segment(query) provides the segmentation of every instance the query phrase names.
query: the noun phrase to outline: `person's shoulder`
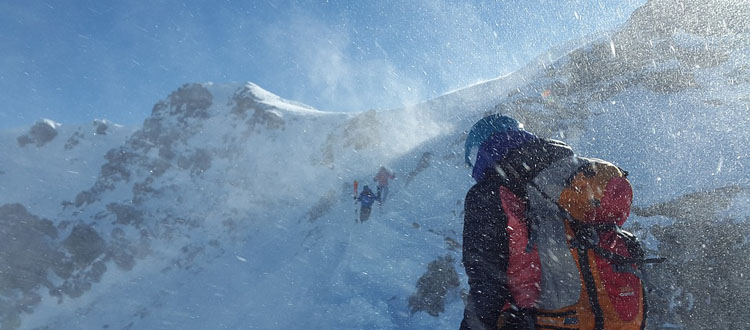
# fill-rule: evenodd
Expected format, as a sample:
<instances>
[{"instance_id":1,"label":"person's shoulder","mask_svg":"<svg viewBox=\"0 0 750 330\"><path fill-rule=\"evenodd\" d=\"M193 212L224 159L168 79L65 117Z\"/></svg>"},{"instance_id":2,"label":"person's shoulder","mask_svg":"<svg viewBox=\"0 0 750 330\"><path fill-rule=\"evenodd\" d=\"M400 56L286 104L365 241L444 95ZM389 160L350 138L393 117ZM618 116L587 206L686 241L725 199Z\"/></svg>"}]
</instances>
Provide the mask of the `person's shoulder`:
<instances>
[{"instance_id":1,"label":"person's shoulder","mask_svg":"<svg viewBox=\"0 0 750 330\"><path fill-rule=\"evenodd\" d=\"M467 195L467 201L470 197L479 196L483 196L488 194L494 191L499 191L500 186L507 186L507 182L496 176L490 176L479 182L475 184L468 190Z\"/></svg>"},{"instance_id":2,"label":"person's shoulder","mask_svg":"<svg viewBox=\"0 0 750 330\"><path fill-rule=\"evenodd\" d=\"M479 187L480 183L476 183L467 191L465 200L469 200L470 198L470 196L475 196L480 188Z\"/></svg>"}]
</instances>

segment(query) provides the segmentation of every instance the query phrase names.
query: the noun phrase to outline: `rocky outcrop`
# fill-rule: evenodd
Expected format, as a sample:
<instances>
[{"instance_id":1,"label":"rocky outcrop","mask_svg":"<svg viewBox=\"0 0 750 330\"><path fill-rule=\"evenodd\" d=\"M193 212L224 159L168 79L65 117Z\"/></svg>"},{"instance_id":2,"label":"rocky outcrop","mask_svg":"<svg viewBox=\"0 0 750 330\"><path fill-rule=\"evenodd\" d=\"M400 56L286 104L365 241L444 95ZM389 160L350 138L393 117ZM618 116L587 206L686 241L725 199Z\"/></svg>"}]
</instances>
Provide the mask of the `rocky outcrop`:
<instances>
[{"instance_id":1,"label":"rocky outcrop","mask_svg":"<svg viewBox=\"0 0 750 330\"><path fill-rule=\"evenodd\" d=\"M260 98L254 94L251 86L244 86L236 91L231 100L230 104L232 113L242 119L250 130L252 131L260 127L265 127L269 129L284 129L285 121L279 114L274 111L275 107L262 102Z\"/></svg>"},{"instance_id":2,"label":"rocky outcrop","mask_svg":"<svg viewBox=\"0 0 750 330\"><path fill-rule=\"evenodd\" d=\"M106 248L106 243L91 226L80 224L75 226L70 234L62 243L72 255L72 259L75 264L79 266L85 266L90 264L96 259L103 254Z\"/></svg>"},{"instance_id":3,"label":"rocky outcrop","mask_svg":"<svg viewBox=\"0 0 750 330\"><path fill-rule=\"evenodd\" d=\"M70 136L66 142L64 146L65 151L66 150L71 150L80 144L80 141L85 138L84 134L82 133L80 129L79 129Z\"/></svg>"},{"instance_id":4,"label":"rocky outcrop","mask_svg":"<svg viewBox=\"0 0 750 330\"><path fill-rule=\"evenodd\" d=\"M307 217L308 221L313 222L328 213L335 204L339 201L339 197L335 190L330 190L323 196L319 200L307 213ZM346 188L349 188L347 184Z\"/></svg>"},{"instance_id":5,"label":"rocky outcrop","mask_svg":"<svg viewBox=\"0 0 750 330\"><path fill-rule=\"evenodd\" d=\"M35 291L41 287L52 289L52 284L47 279L47 273L51 271L64 278L69 274L70 265L64 261L65 257L57 245L56 240L59 234L57 229L50 220L37 217L28 212L22 204L7 204L0 206L0 298L5 299L19 296L34 300L39 298L28 298L36 295ZM0 307L0 311L7 310Z\"/></svg>"},{"instance_id":6,"label":"rocky outcrop","mask_svg":"<svg viewBox=\"0 0 750 330\"><path fill-rule=\"evenodd\" d=\"M179 154L177 150L188 149L187 140L201 131L202 123L209 115L209 110L214 98L207 89L199 84L186 84L168 96L167 101L161 101L154 106L151 117L145 120L142 128L134 133L124 146L108 151L104 158L108 161L102 166L98 180L91 189L81 192L76 196L74 206L83 207L99 200L102 193L114 189L117 182L128 182L134 177L146 179L134 185L134 193L144 191L147 185L175 165L197 175L211 167L211 155L204 150L183 150ZM147 156L154 148L158 157ZM134 201L143 200L135 196Z\"/></svg>"},{"instance_id":7,"label":"rocky outcrop","mask_svg":"<svg viewBox=\"0 0 750 330\"><path fill-rule=\"evenodd\" d=\"M433 316L437 316L444 311L445 301L450 291L458 288L460 284L458 275L455 269L453 256L447 255L438 258L428 264L427 271L419 279L416 286L417 291L408 298L408 305L412 314L421 311L425 312Z\"/></svg>"},{"instance_id":8,"label":"rocky outcrop","mask_svg":"<svg viewBox=\"0 0 750 330\"><path fill-rule=\"evenodd\" d=\"M56 297L61 301L66 297L79 297L91 288L93 284L100 281L107 269L107 262L112 261L122 270L131 270L137 258L142 258L149 254L148 236L134 242L125 238L122 229L115 229L110 240L105 240L95 228L82 222L66 230L67 222L62 222L56 227L51 220L32 215L22 204L7 204L0 206L0 329L12 329L19 327L20 313L31 313L35 305L42 301L40 289L46 289L50 295ZM120 206L119 211L121 217L126 218L124 208ZM132 218L138 215L128 214Z\"/></svg>"},{"instance_id":9,"label":"rocky outcrop","mask_svg":"<svg viewBox=\"0 0 750 330\"><path fill-rule=\"evenodd\" d=\"M740 194L750 192L747 188L737 185L730 185L715 189L690 193L671 200L646 207L635 207L631 210L636 215L643 217L663 216L675 221L669 226L654 225L646 230L659 242L658 250L650 252L665 258L666 262L646 268L649 291L650 324L682 324L687 329L718 329L741 328L750 326L746 315L736 305L736 301L745 301L750 298L745 288L750 286L750 277L742 274L750 274L750 258L747 254L750 244L747 239L750 235L747 225L750 218L740 219L725 218L722 214Z\"/></svg>"},{"instance_id":10,"label":"rocky outcrop","mask_svg":"<svg viewBox=\"0 0 750 330\"><path fill-rule=\"evenodd\" d=\"M681 324L686 329L730 329L750 327L750 321L747 317L746 310L737 306L737 302L750 300L750 293L747 289L750 283L750 256L746 253L750 248L748 222L750 218L740 219L699 219L681 220L670 226L654 226L649 230L659 242L659 249L654 253L666 258L666 262L654 265L646 269L649 292L649 324Z\"/></svg>"},{"instance_id":11,"label":"rocky outcrop","mask_svg":"<svg viewBox=\"0 0 750 330\"><path fill-rule=\"evenodd\" d=\"M94 134L97 135L107 135L107 132L109 128L109 126L107 122L103 120L94 120L92 124L94 129Z\"/></svg>"},{"instance_id":12,"label":"rocky outcrop","mask_svg":"<svg viewBox=\"0 0 750 330\"><path fill-rule=\"evenodd\" d=\"M54 139L58 134L57 128L61 125L50 120L43 120L37 122L30 128L28 133L18 137L17 142L20 147L24 147L28 144L33 144L40 148Z\"/></svg>"},{"instance_id":13,"label":"rocky outcrop","mask_svg":"<svg viewBox=\"0 0 750 330\"><path fill-rule=\"evenodd\" d=\"M411 172L407 174L406 179L406 185L409 185L414 178L420 173L429 167L431 163L433 156L432 152L424 152L421 157L414 169Z\"/></svg>"}]
</instances>

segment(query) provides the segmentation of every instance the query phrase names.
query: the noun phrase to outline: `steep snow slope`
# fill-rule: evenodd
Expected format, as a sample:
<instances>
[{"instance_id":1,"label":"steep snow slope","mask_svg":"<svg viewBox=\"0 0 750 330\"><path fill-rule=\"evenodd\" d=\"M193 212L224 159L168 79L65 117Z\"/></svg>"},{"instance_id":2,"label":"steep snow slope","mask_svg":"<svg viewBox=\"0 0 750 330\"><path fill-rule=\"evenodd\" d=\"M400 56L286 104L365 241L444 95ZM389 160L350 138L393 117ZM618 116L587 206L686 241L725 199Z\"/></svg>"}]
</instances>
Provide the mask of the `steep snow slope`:
<instances>
[{"instance_id":1,"label":"steep snow slope","mask_svg":"<svg viewBox=\"0 0 750 330\"><path fill-rule=\"evenodd\" d=\"M679 12L658 10L664 2L652 1L636 13L624 29L574 50L556 60L532 66L519 73L452 93L418 106L386 112L324 113L279 98L253 84L187 84L156 105L140 129L105 154L96 178L67 190L55 187L67 203L65 208L22 197L15 199L29 208L3 207L4 237L24 234L25 245L3 242L1 258L12 262L0 289L0 321L3 327L31 329L153 329L398 328L403 329L456 328L463 313L462 292L466 287L460 256L463 196L472 183L462 157L466 129L489 110L507 113L521 119L532 132L569 141L581 155L606 158L628 169L636 190L636 205L646 208L695 192L735 185L741 188L718 204L728 204L706 214L742 220L750 217L747 167L750 72L746 66L749 47L747 25L732 24L731 13L723 30L706 33L700 17L676 23L672 29L651 29L674 15L692 17L687 5ZM389 200L365 224L355 224L351 182L369 183L381 163L397 172ZM631 217L631 223L667 223L676 220L644 211ZM20 156L5 171L17 171L33 156L14 149L7 152ZM444 269L445 281L431 281L430 263ZM15 226L12 219L22 219L34 226ZM430 288L417 290L418 283L439 283ZM450 281L452 269L461 281ZM24 132L10 132L13 139Z\"/></svg>"}]
</instances>

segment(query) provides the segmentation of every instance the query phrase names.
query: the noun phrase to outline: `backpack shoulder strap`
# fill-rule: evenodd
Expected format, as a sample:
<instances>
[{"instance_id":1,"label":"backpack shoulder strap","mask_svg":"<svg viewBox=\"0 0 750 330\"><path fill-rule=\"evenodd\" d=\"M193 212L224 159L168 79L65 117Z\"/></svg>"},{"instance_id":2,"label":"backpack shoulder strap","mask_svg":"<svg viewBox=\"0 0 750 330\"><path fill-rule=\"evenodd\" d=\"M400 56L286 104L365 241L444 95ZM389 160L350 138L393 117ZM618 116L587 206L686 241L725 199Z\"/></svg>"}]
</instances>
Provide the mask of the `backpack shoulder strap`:
<instances>
[{"instance_id":1,"label":"backpack shoulder strap","mask_svg":"<svg viewBox=\"0 0 750 330\"><path fill-rule=\"evenodd\" d=\"M665 258L645 258L645 254L638 239L632 234L615 225L597 226L584 224L576 221L570 216L568 220L573 228L574 233L573 244L579 247L592 250L598 255L611 261L612 263L621 265L628 264L635 264L639 266L651 263L660 263L666 260ZM627 248L629 256L626 257L601 247L598 244L598 231L610 229L617 235L622 238Z\"/></svg>"}]
</instances>

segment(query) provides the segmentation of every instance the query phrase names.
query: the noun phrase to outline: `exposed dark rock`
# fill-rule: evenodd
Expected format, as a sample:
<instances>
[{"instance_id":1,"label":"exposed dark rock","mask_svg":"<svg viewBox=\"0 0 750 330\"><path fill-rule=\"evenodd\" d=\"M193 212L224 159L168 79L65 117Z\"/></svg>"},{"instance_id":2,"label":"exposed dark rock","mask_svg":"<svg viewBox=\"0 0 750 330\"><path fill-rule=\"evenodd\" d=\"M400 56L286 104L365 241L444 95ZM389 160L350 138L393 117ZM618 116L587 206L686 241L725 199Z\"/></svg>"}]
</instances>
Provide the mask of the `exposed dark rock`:
<instances>
[{"instance_id":1,"label":"exposed dark rock","mask_svg":"<svg viewBox=\"0 0 750 330\"><path fill-rule=\"evenodd\" d=\"M119 269L126 271L131 270L135 265L137 259L141 259L151 254L150 243L151 239L147 237L137 237L132 240L128 239L124 230L120 228L115 228L112 232L107 251L107 257L111 259Z\"/></svg>"},{"instance_id":2,"label":"exposed dark rock","mask_svg":"<svg viewBox=\"0 0 750 330\"><path fill-rule=\"evenodd\" d=\"M80 192L76 197L74 204L76 207L80 207L91 204L98 200L103 192L114 189L116 183L122 181L129 181L131 177L133 165L145 162L144 157L128 148L128 145L123 147L115 148L108 151L105 156L106 162L101 168L99 177L92 188L88 190ZM159 171L161 167L155 166L150 168L160 174Z\"/></svg>"},{"instance_id":3,"label":"exposed dark rock","mask_svg":"<svg viewBox=\"0 0 750 330\"><path fill-rule=\"evenodd\" d=\"M115 188L115 183L123 181L127 182L133 177L146 176L146 180L133 184L133 202L137 204L144 200L147 194L155 191L150 185L154 178L160 176L170 168L175 160L181 162L184 158L177 152L184 148L185 140L201 131L201 121L192 119L204 119L209 117L208 110L212 103L212 94L200 84L187 84L170 94L167 101L157 102L152 111L152 116L145 120L142 128L134 133L123 146L109 150L105 156L106 162L101 168L100 175L92 188L78 194L74 203L76 207L82 207L97 201L102 193ZM186 159L192 175L199 175L212 166L210 154L204 150L198 150ZM154 159L147 153L153 148L158 148L158 158ZM171 119L176 120L177 125L163 123ZM98 125L97 129L105 130L104 126ZM100 124L106 125L106 122L94 122Z\"/></svg>"},{"instance_id":4,"label":"exposed dark rock","mask_svg":"<svg viewBox=\"0 0 750 330\"><path fill-rule=\"evenodd\" d=\"M284 127L285 123L284 119L274 112L274 107L264 103L253 93L250 87L244 86L236 91L232 98L230 105L232 106L232 113L246 120L247 125L252 129L258 126L262 126L271 129L280 129ZM253 113L248 118L249 112Z\"/></svg>"},{"instance_id":5,"label":"exposed dark rock","mask_svg":"<svg viewBox=\"0 0 750 330\"><path fill-rule=\"evenodd\" d=\"M160 148L159 147L159 151L158 155L162 158L170 161L174 159L175 158L177 154L172 150L171 146L165 146Z\"/></svg>"},{"instance_id":6,"label":"exposed dark rock","mask_svg":"<svg viewBox=\"0 0 750 330\"><path fill-rule=\"evenodd\" d=\"M204 149L196 149L192 157L192 162L193 166L192 167L191 174L196 175L203 173L211 167L212 161L211 153Z\"/></svg>"},{"instance_id":7,"label":"exposed dark rock","mask_svg":"<svg viewBox=\"0 0 750 330\"><path fill-rule=\"evenodd\" d=\"M750 284L750 257L747 252L750 248L750 232L747 225L750 218L740 221L713 218L709 221L689 220L680 220L668 227L653 226L650 231L659 242L658 256L667 258L666 262L647 268L649 295L649 324L681 324L686 329L733 329L750 328L750 323L746 309L738 308L737 303L750 300L750 293L747 289Z\"/></svg>"},{"instance_id":8,"label":"exposed dark rock","mask_svg":"<svg viewBox=\"0 0 750 330\"><path fill-rule=\"evenodd\" d=\"M115 223L119 224L140 226L144 221L143 212L135 208L134 206L117 203L111 203L106 206L108 211L114 214L116 219Z\"/></svg>"},{"instance_id":9,"label":"exposed dark rock","mask_svg":"<svg viewBox=\"0 0 750 330\"><path fill-rule=\"evenodd\" d=\"M51 141L56 137L58 133L54 123L50 121L45 120L36 122L30 129L28 133L21 136L17 138L18 145L22 147L28 144L34 144L38 147L41 147Z\"/></svg>"},{"instance_id":10,"label":"exposed dark rock","mask_svg":"<svg viewBox=\"0 0 750 330\"><path fill-rule=\"evenodd\" d=\"M50 271L55 273L60 278L69 278L70 268L63 254L57 250L55 240L59 233L50 220L40 218L29 213L24 206L17 204L5 204L0 207L0 329L13 329L20 326L20 313L31 313L34 306L40 302L41 298L37 292L42 288L53 289L53 284L47 279Z\"/></svg>"},{"instance_id":11,"label":"exposed dark rock","mask_svg":"<svg viewBox=\"0 0 750 330\"><path fill-rule=\"evenodd\" d=\"M444 311L445 300L449 290L458 288L460 284L458 275L455 269L453 256L447 255L429 263L425 274L421 276L417 283L417 292L408 298L408 304L412 314L419 311L423 311L433 316L437 316Z\"/></svg>"},{"instance_id":12,"label":"exposed dark rock","mask_svg":"<svg viewBox=\"0 0 750 330\"><path fill-rule=\"evenodd\" d=\"M152 179L147 179L142 182L138 182L134 184L132 189L133 195L133 203L137 205L147 200L154 194L158 191L151 186Z\"/></svg>"},{"instance_id":13,"label":"exposed dark rock","mask_svg":"<svg viewBox=\"0 0 750 330\"><path fill-rule=\"evenodd\" d=\"M80 224L74 227L70 235L63 242L63 244L73 256L73 260L77 266L86 266L90 264L98 257L104 253L106 248L106 243L92 227L88 225Z\"/></svg>"},{"instance_id":14,"label":"exposed dark rock","mask_svg":"<svg viewBox=\"0 0 750 330\"><path fill-rule=\"evenodd\" d=\"M245 86L236 91L232 97L232 100L230 104L232 107L231 112L241 117L242 118L246 118L249 111L262 110L266 110L270 108L270 106L263 104L260 100L252 91L249 87Z\"/></svg>"},{"instance_id":15,"label":"exposed dark rock","mask_svg":"<svg viewBox=\"0 0 750 330\"><path fill-rule=\"evenodd\" d=\"M158 159L154 160L148 164L149 172L152 177L158 177L165 173L168 169L172 167L171 163L165 160L161 159ZM210 168L210 164L209 162L209 166Z\"/></svg>"},{"instance_id":16,"label":"exposed dark rock","mask_svg":"<svg viewBox=\"0 0 750 330\"><path fill-rule=\"evenodd\" d=\"M444 238L446 245L447 249L451 250L452 251L457 251L457 252L461 250L461 244L459 243L454 239L451 237L447 236Z\"/></svg>"},{"instance_id":17,"label":"exposed dark rock","mask_svg":"<svg viewBox=\"0 0 750 330\"><path fill-rule=\"evenodd\" d=\"M128 165L134 163L141 156L123 147L112 149L106 153L105 158L108 162L101 166L101 176L107 178L111 181L128 181L130 177L131 173L128 169Z\"/></svg>"},{"instance_id":18,"label":"exposed dark rock","mask_svg":"<svg viewBox=\"0 0 750 330\"><path fill-rule=\"evenodd\" d=\"M84 138L84 137L83 133L79 130L75 132L69 137L64 146L65 151L66 150L71 150L80 143L80 140Z\"/></svg>"},{"instance_id":19,"label":"exposed dark rock","mask_svg":"<svg viewBox=\"0 0 750 330\"><path fill-rule=\"evenodd\" d=\"M107 135L107 131L109 127L105 121L97 120L95 120L92 124L94 127L94 134L97 135Z\"/></svg>"},{"instance_id":20,"label":"exposed dark rock","mask_svg":"<svg viewBox=\"0 0 750 330\"><path fill-rule=\"evenodd\" d=\"M174 262L175 266L181 269L191 269L194 263L195 259L202 255L206 254L206 247L198 244L190 244L183 246L180 250L181 254L181 258Z\"/></svg>"},{"instance_id":21,"label":"exposed dark rock","mask_svg":"<svg viewBox=\"0 0 750 330\"><path fill-rule=\"evenodd\" d=\"M87 275L91 281L96 283L100 282L103 275L107 270L107 268L104 262L100 260L95 262L91 265L91 271L87 273Z\"/></svg>"},{"instance_id":22,"label":"exposed dark rock","mask_svg":"<svg viewBox=\"0 0 750 330\"><path fill-rule=\"evenodd\" d=\"M750 231L746 225L750 218L739 221L732 219L724 219L719 215L730 206L734 198L748 189L738 185L730 185L722 188L686 194L670 201L646 207L633 207L633 213L643 217L664 216L675 220L674 224L664 227L655 225L648 229L659 243L658 251L654 251L658 256L667 258L666 262L647 268L649 293L649 324L680 324L687 329L721 329L746 328L750 326L747 316L743 310L736 308L736 301L747 301L750 297L746 289L750 284L750 256L746 253L750 247Z\"/></svg>"},{"instance_id":23,"label":"exposed dark rock","mask_svg":"<svg viewBox=\"0 0 750 330\"><path fill-rule=\"evenodd\" d=\"M74 298L79 297L87 291L91 289L91 283L87 281L76 280L74 281L67 281L60 286L57 290L58 294L57 294L60 298L64 294L70 297Z\"/></svg>"},{"instance_id":24,"label":"exposed dark rock","mask_svg":"<svg viewBox=\"0 0 750 330\"><path fill-rule=\"evenodd\" d=\"M213 101L213 96L206 88L199 84L185 84L176 91L170 94L167 100L158 102L152 109L152 116L145 120L142 128L134 133L126 144L134 150L147 151L153 148L159 148L160 157L171 160L175 157L176 144L182 142L200 131L201 120L209 117L209 109ZM169 119L174 119L178 125L165 123Z\"/></svg>"},{"instance_id":25,"label":"exposed dark rock","mask_svg":"<svg viewBox=\"0 0 750 330\"><path fill-rule=\"evenodd\" d=\"M193 176L201 174L210 168L212 163L212 157L210 152L204 149L196 149L192 155L188 156L182 156L178 157L177 161L177 165L182 169L189 169Z\"/></svg>"},{"instance_id":26,"label":"exposed dark rock","mask_svg":"<svg viewBox=\"0 0 750 330\"><path fill-rule=\"evenodd\" d=\"M15 289L28 293L42 286L50 286L47 276L48 271L57 268L62 257L61 253L57 251L53 240L57 237L58 233L50 220L39 218L31 214L20 204L7 204L0 207L0 295L9 294Z\"/></svg>"},{"instance_id":27,"label":"exposed dark rock","mask_svg":"<svg viewBox=\"0 0 750 330\"><path fill-rule=\"evenodd\" d=\"M330 190L327 194L320 198L320 199L307 213L308 221L313 222L321 217L327 213L335 204L338 201L336 192L334 190Z\"/></svg>"},{"instance_id":28,"label":"exposed dark rock","mask_svg":"<svg viewBox=\"0 0 750 330\"><path fill-rule=\"evenodd\" d=\"M406 177L406 186L420 173L429 167L433 156L432 152L424 152L421 157L414 170L411 171Z\"/></svg>"},{"instance_id":29,"label":"exposed dark rock","mask_svg":"<svg viewBox=\"0 0 750 330\"><path fill-rule=\"evenodd\" d=\"M185 84L176 91L170 94L168 98L169 100L170 110L169 114L176 117L179 121L183 122L189 118L209 118L208 109L212 105L213 98L212 94L204 87L200 84Z\"/></svg>"},{"instance_id":30,"label":"exposed dark rock","mask_svg":"<svg viewBox=\"0 0 750 330\"><path fill-rule=\"evenodd\" d=\"M143 149L147 150L152 147L159 145L158 141L164 129L162 127L160 118L156 117L150 117L145 120L141 129L135 132L129 141L133 148L137 150ZM161 102L154 106L154 112L162 106L166 108L166 103Z\"/></svg>"},{"instance_id":31,"label":"exposed dark rock","mask_svg":"<svg viewBox=\"0 0 750 330\"><path fill-rule=\"evenodd\" d=\"M74 203L75 207L79 207L93 203L96 199L95 195L90 191L82 191L77 194Z\"/></svg>"},{"instance_id":32,"label":"exposed dark rock","mask_svg":"<svg viewBox=\"0 0 750 330\"><path fill-rule=\"evenodd\" d=\"M109 253L115 263L119 269L126 271L130 271L134 267L136 262L134 256L122 249L114 249Z\"/></svg>"}]
</instances>

